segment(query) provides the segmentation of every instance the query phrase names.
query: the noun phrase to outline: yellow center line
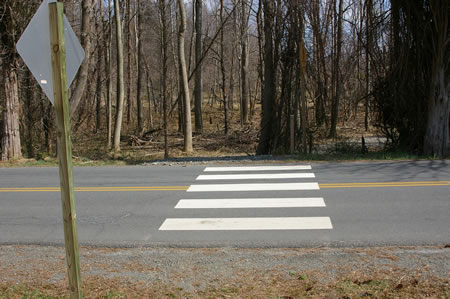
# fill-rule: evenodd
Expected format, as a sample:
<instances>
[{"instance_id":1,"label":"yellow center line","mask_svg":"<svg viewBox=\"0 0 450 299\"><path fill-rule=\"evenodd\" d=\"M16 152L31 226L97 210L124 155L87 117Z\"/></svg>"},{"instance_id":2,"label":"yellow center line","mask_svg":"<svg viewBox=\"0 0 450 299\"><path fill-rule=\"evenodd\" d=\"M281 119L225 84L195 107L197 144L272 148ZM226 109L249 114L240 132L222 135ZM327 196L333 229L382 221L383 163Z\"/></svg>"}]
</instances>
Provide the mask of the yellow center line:
<instances>
[{"instance_id":1,"label":"yellow center line","mask_svg":"<svg viewBox=\"0 0 450 299\"><path fill-rule=\"evenodd\" d=\"M319 188L369 188L392 187L422 187L445 186L450 186L450 181L412 181L408 182L369 182L347 183L329 183L319 184ZM143 191L185 191L190 187L186 186L122 186L112 187L105 186L101 187L75 187L74 192L120 192ZM27 188L23 187L24 188L0 188L0 193L3 192L60 192L60 187L31 187Z\"/></svg>"},{"instance_id":2,"label":"yellow center line","mask_svg":"<svg viewBox=\"0 0 450 299\"><path fill-rule=\"evenodd\" d=\"M439 186L450 186L450 181L414 181L410 182L371 182L349 183L337 183L319 184L319 188L365 188L388 187L416 187Z\"/></svg>"},{"instance_id":3,"label":"yellow center line","mask_svg":"<svg viewBox=\"0 0 450 299\"><path fill-rule=\"evenodd\" d=\"M142 186L144 187L137 186L135 187L127 186L119 187L75 187L74 190L76 192L115 192L122 191L120 192L139 191L184 191L189 188L186 186L166 186L148 187ZM34 187L30 188L0 188L0 192L59 192L61 188L57 187Z\"/></svg>"}]
</instances>

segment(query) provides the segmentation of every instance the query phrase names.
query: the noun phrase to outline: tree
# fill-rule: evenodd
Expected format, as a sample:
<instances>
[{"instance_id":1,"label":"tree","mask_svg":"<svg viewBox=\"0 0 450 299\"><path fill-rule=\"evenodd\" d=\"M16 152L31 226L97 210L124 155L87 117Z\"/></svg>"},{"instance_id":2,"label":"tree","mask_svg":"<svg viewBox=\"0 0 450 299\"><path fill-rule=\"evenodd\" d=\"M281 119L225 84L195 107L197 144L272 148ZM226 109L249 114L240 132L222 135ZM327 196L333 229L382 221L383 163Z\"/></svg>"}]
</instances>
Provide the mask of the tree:
<instances>
[{"instance_id":1,"label":"tree","mask_svg":"<svg viewBox=\"0 0 450 299\"><path fill-rule=\"evenodd\" d=\"M424 153L430 155L442 158L449 152L449 123L450 103L449 99L450 77L450 55L449 46L450 42L449 25L449 10L450 6L448 1L431 0L430 5L431 19L430 30L432 38L430 47L431 49L431 68L429 93L427 97L428 107L427 121L424 142Z\"/></svg>"},{"instance_id":2,"label":"tree","mask_svg":"<svg viewBox=\"0 0 450 299\"><path fill-rule=\"evenodd\" d=\"M334 82L334 90L335 90L333 98L331 114L331 124L329 136L331 138L336 138L336 129L339 112L339 108L342 82L340 80L340 74L341 76L340 68L340 64L342 44L343 18L343 0L339 0L339 7L337 15L337 21L336 25L337 29L336 38L336 49L334 63Z\"/></svg>"},{"instance_id":3,"label":"tree","mask_svg":"<svg viewBox=\"0 0 450 299\"><path fill-rule=\"evenodd\" d=\"M136 38L137 48L136 63L138 68L137 81L137 106L138 130L138 134L142 134L144 128L143 123L143 105L141 97L142 81L143 73L144 69L142 57L143 57L143 44L141 39L142 33L142 13L141 0L136 0L137 9L136 7L137 13L137 29ZM148 109L151 109L150 105Z\"/></svg>"},{"instance_id":4,"label":"tree","mask_svg":"<svg viewBox=\"0 0 450 299\"><path fill-rule=\"evenodd\" d=\"M186 27L186 11L184 3L184 0L178 0L179 14L178 48L179 69L180 75L180 80L182 92L184 100L184 152L193 152L192 141L192 131L191 118L190 99L188 79L186 65L184 43Z\"/></svg>"},{"instance_id":5,"label":"tree","mask_svg":"<svg viewBox=\"0 0 450 299\"><path fill-rule=\"evenodd\" d=\"M115 120L114 141L113 140L114 152L116 153L120 152L120 140L122 121L123 112L124 96L124 85L123 48L122 31L120 15L120 9L118 0L114 0L114 10L116 25L116 36L117 58L117 100Z\"/></svg>"},{"instance_id":6,"label":"tree","mask_svg":"<svg viewBox=\"0 0 450 299\"><path fill-rule=\"evenodd\" d=\"M3 118L1 130L1 160L18 159L22 157L19 121L20 106L19 99L19 84L17 71L19 67L18 56L15 49L18 33L21 29L19 26L23 26L20 21L20 16L27 15L22 12L26 11L23 3L11 0L5 0L0 6L0 38L1 68L4 73L3 80L3 86L4 90L2 96L4 99L2 114Z\"/></svg>"},{"instance_id":7,"label":"tree","mask_svg":"<svg viewBox=\"0 0 450 299\"><path fill-rule=\"evenodd\" d=\"M161 90L163 106L163 119L164 141L164 158L167 159L169 158L168 140L168 126L167 103L168 99L167 90L167 77L168 67L167 63L168 57L168 26L166 10L166 4L165 0L159 0L160 22L161 31L160 42L160 50L162 71L161 72Z\"/></svg>"},{"instance_id":8,"label":"tree","mask_svg":"<svg viewBox=\"0 0 450 299\"><path fill-rule=\"evenodd\" d=\"M102 41L100 38L97 43L97 68L96 97L96 123L95 130L96 134L100 129L101 125L101 106L103 95L102 89L103 83L103 79L102 72L104 68L103 64L104 60L103 56L104 50L100 45ZM96 28L96 33L98 37L102 37L102 33L105 31L103 19L104 19L103 4L103 0L99 0L97 5L97 9L98 13L95 24Z\"/></svg>"},{"instance_id":9,"label":"tree","mask_svg":"<svg viewBox=\"0 0 450 299\"><path fill-rule=\"evenodd\" d=\"M249 120L249 112L248 108L249 104L249 80L248 76L249 58L249 49L248 45L249 41L248 30L248 19L249 17L247 0L241 0L241 39L240 37L241 44L241 59L240 63L241 71L241 105L240 103L241 111L241 125L247 124Z\"/></svg>"},{"instance_id":10,"label":"tree","mask_svg":"<svg viewBox=\"0 0 450 299\"><path fill-rule=\"evenodd\" d=\"M81 5L81 36L80 41L85 53L85 58L80 67L77 77L76 84L73 89L70 99L69 98L71 116L73 116L80 103L86 89L88 78L91 53L91 43L89 34L91 29L91 14L93 2L92 0L82 0Z\"/></svg>"},{"instance_id":11,"label":"tree","mask_svg":"<svg viewBox=\"0 0 450 299\"><path fill-rule=\"evenodd\" d=\"M127 109L126 118L126 122L129 132L132 111L133 107L132 94L131 84L132 86L132 25L131 27L133 17L132 17L130 0L126 0L126 17L124 21L124 25L126 29L127 59L127 67L126 71L127 75L126 96Z\"/></svg>"},{"instance_id":12,"label":"tree","mask_svg":"<svg viewBox=\"0 0 450 299\"><path fill-rule=\"evenodd\" d=\"M223 27L220 31L220 65L222 81L221 88L222 86L222 92L224 112L224 134L227 135L228 133L229 126L228 105L228 100L226 92L226 73L225 68L224 45L224 32ZM220 0L220 20L221 24L224 24L224 19L223 15L224 11L224 1Z\"/></svg>"},{"instance_id":13,"label":"tree","mask_svg":"<svg viewBox=\"0 0 450 299\"><path fill-rule=\"evenodd\" d=\"M104 32L104 54L105 64L104 62L107 88L106 99L106 114L107 136L107 143L106 148L109 149L111 148L112 130L112 82L111 78L112 68L112 18L111 14L112 14L111 4L112 0L108 0L108 17L109 23L108 30Z\"/></svg>"},{"instance_id":14,"label":"tree","mask_svg":"<svg viewBox=\"0 0 450 299\"><path fill-rule=\"evenodd\" d=\"M195 77L195 86L194 90L195 96L195 103L194 107L195 115L195 129L197 133L202 133L203 129L202 108L203 87L202 76L202 11L203 9L202 0L195 0L195 62L196 66Z\"/></svg>"},{"instance_id":15,"label":"tree","mask_svg":"<svg viewBox=\"0 0 450 299\"><path fill-rule=\"evenodd\" d=\"M259 142L256 154L258 155L267 154L271 151L273 116L273 110L275 94L275 64L274 59L273 38L274 16L274 5L272 0L263 0L264 22L264 83L262 98L262 111L261 130Z\"/></svg>"}]
</instances>

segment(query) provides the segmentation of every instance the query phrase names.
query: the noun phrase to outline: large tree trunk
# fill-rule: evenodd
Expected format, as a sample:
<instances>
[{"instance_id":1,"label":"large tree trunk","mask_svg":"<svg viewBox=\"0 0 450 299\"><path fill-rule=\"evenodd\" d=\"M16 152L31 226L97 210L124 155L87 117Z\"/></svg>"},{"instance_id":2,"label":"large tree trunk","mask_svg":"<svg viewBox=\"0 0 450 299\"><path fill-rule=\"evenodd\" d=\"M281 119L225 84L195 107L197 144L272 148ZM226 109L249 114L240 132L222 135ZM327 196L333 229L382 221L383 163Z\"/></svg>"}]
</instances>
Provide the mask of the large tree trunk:
<instances>
[{"instance_id":1,"label":"large tree trunk","mask_svg":"<svg viewBox=\"0 0 450 299\"><path fill-rule=\"evenodd\" d=\"M71 116L73 116L82 98L85 91L88 77L90 63L91 45L89 34L91 31L91 20L92 0L82 0L81 7L81 44L84 50L85 54L85 58L83 62L80 67L77 78L76 83L69 101L70 105L70 112Z\"/></svg>"},{"instance_id":2,"label":"large tree trunk","mask_svg":"<svg viewBox=\"0 0 450 299\"><path fill-rule=\"evenodd\" d=\"M431 84L430 93L428 101L428 110L427 123L424 141L424 154L442 158L449 152L449 123L450 103L449 99L450 85L450 67L449 63L450 57L448 46L450 42L448 31L448 25L449 21L448 10L449 4L445 1L431 1L430 5L433 18L433 49L431 75Z\"/></svg>"},{"instance_id":3,"label":"large tree trunk","mask_svg":"<svg viewBox=\"0 0 450 299\"><path fill-rule=\"evenodd\" d=\"M2 136L1 147L2 151L1 156L1 160L19 159L22 158L19 125L19 113L20 107L18 89L18 78L15 70L17 69L16 63L13 63L6 71L4 78L5 97L5 101L3 109L3 115Z\"/></svg>"},{"instance_id":4,"label":"large tree trunk","mask_svg":"<svg viewBox=\"0 0 450 299\"><path fill-rule=\"evenodd\" d=\"M273 48L273 43L274 9L274 5L272 0L263 0L264 20L264 81L262 105L261 133L257 150L257 155L267 154L270 153L272 139L273 109L275 94L275 70Z\"/></svg>"},{"instance_id":5,"label":"large tree trunk","mask_svg":"<svg viewBox=\"0 0 450 299\"><path fill-rule=\"evenodd\" d=\"M241 66L241 101L240 105L241 111L241 125L247 124L249 120L249 112L248 108L249 104L249 80L248 76L249 58L249 50L248 45L249 41L248 30L248 8L247 1L241 1Z\"/></svg>"},{"instance_id":6,"label":"large tree trunk","mask_svg":"<svg viewBox=\"0 0 450 299\"><path fill-rule=\"evenodd\" d=\"M184 101L184 152L193 152L192 141L192 127L191 120L190 97L188 79L186 66L185 53L184 45L185 45L184 38L185 40L186 22L186 11L184 3L184 0L178 0L179 12L180 19L178 37L178 54L180 69L180 81L182 89Z\"/></svg>"},{"instance_id":7,"label":"large tree trunk","mask_svg":"<svg viewBox=\"0 0 450 299\"><path fill-rule=\"evenodd\" d=\"M120 152L120 138L121 132L123 111L124 97L124 83L123 54L123 47L122 32L120 15L119 0L114 0L114 5L116 25L117 53L117 100L115 120L114 140L113 142L114 148L114 152L116 153Z\"/></svg>"},{"instance_id":8,"label":"large tree trunk","mask_svg":"<svg viewBox=\"0 0 450 299\"><path fill-rule=\"evenodd\" d=\"M203 90L202 83L202 28L202 0L195 0L195 61L196 65L195 78L195 108L194 106L195 113L195 129L197 133L201 133L203 131L202 108L202 94Z\"/></svg>"}]
</instances>

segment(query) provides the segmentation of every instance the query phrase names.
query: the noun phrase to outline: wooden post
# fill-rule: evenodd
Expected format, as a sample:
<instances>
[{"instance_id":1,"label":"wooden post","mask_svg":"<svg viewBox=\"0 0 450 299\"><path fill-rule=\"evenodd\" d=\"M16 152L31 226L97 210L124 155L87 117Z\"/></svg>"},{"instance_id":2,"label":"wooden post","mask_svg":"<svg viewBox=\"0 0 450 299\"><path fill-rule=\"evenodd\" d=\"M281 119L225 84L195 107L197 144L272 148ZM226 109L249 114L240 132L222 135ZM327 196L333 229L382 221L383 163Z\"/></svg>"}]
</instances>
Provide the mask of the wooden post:
<instances>
[{"instance_id":1,"label":"wooden post","mask_svg":"<svg viewBox=\"0 0 450 299\"><path fill-rule=\"evenodd\" d=\"M50 39L52 62L54 97L54 103L56 111L57 135L58 154L61 194L64 229L66 256L66 260L68 271L70 294L70 298L81 298L81 280L79 256L79 249L77 231L73 184L72 151L70 132L71 128L70 123L70 116L68 100L68 92L66 72L66 54L64 34L63 13L63 3L49 3Z\"/></svg>"}]
</instances>

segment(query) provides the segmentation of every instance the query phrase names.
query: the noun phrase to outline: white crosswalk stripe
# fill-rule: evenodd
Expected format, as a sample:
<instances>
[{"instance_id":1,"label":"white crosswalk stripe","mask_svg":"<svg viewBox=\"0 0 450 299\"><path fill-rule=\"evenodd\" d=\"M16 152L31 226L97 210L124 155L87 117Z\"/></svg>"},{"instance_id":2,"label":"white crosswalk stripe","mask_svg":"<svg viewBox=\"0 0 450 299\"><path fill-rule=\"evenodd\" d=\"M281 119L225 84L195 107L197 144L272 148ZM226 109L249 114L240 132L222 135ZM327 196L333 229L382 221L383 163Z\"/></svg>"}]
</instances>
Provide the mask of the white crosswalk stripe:
<instances>
[{"instance_id":1,"label":"white crosswalk stripe","mask_svg":"<svg viewBox=\"0 0 450 299\"><path fill-rule=\"evenodd\" d=\"M181 199L175 207L175 209L210 209L233 208L278 208L301 207L324 207L326 206L323 198L236 198L234 199Z\"/></svg>"},{"instance_id":2,"label":"white crosswalk stripe","mask_svg":"<svg viewBox=\"0 0 450 299\"><path fill-rule=\"evenodd\" d=\"M276 171L297 170L310 170L312 169L310 165L301 165L299 166L255 166L233 167L206 167L204 171L205 172L221 172L242 171Z\"/></svg>"},{"instance_id":3,"label":"white crosswalk stripe","mask_svg":"<svg viewBox=\"0 0 450 299\"><path fill-rule=\"evenodd\" d=\"M219 217L213 218L167 218L160 227L159 231L226 231L249 230L318 230L333 229L330 217L237 217L223 218ZM287 198L280 197L274 198L257 197L253 198L238 198L180 199L174 209L196 209L200 210L209 209L244 209L269 208L273 209L280 208L326 208L325 200L321 197L303 197ZM243 180L262 180L260 181L287 179L302 179L315 178L315 173L293 172L301 170L311 170L311 165L287 165L283 166L253 166L231 167L206 167L203 172L250 172L287 171L291 172L273 173L227 174L200 175L195 179L200 181ZM255 192L270 191L291 191L320 190L318 182L291 182L287 183L251 183L229 184L194 184L188 188L187 192L232 192L242 192L251 191Z\"/></svg>"},{"instance_id":4,"label":"white crosswalk stripe","mask_svg":"<svg viewBox=\"0 0 450 299\"><path fill-rule=\"evenodd\" d=\"M324 229L332 229L331 219L328 217L256 217L254 218L178 218L166 219L160 228L160 230L178 230L182 231L191 230L301 230Z\"/></svg>"},{"instance_id":5,"label":"white crosswalk stripe","mask_svg":"<svg viewBox=\"0 0 450 299\"><path fill-rule=\"evenodd\" d=\"M275 174L242 174L220 175L201 175L196 178L196 180L239 180L260 179L265 179L263 180L272 179L277 179L300 178L315 178L314 173L277 173Z\"/></svg>"},{"instance_id":6,"label":"white crosswalk stripe","mask_svg":"<svg viewBox=\"0 0 450 299\"><path fill-rule=\"evenodd\" d=\"M307 190L319 190L319 186L318 183L279 183L265 184L259 183L257 184L219 184L197 185L192 185L188 188L187 192L219 192L242 191L272 191Z\"/></svg>"}]
</instances>

